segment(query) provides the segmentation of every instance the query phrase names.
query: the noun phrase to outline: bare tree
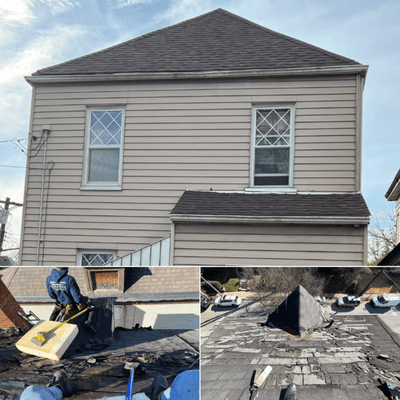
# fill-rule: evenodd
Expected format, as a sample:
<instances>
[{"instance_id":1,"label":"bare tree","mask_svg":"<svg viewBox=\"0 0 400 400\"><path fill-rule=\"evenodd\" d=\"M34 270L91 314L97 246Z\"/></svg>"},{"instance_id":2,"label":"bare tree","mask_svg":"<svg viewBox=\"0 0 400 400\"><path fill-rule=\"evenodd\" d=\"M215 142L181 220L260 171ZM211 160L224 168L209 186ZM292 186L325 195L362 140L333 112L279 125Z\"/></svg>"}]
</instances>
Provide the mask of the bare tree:
<instances>
[{"instance_id":1,"label":"bare tree","mask_svg":"<svg viewBox=\"0 0 400 400\"><path fill-rule=\"evenodd\" d=\"M372 266L376 265L393 249L396 244L396 214L394 206L381 210L373 210L371 217L371 223L368 232L369 236L368 243L368 264Z\"/></svg>"},{"instance_id":2,"label":"bare tree","mask_svg":"<svg viewBox=\"0 0 400 400\"><path fill-rule=\"evenodd\" d=\"M272 267L273 268L263 267L258 268L254 267L247 269L250 281L250 287L252 291L257 293L256 300L263 302L270 302L279 303L299 285L301 284L310 294L314 295L321 294L324 286L324 279L311 272L310 268L306 267L296 267L284 268Z\"/></svg>"},{"instance_id":3,"label":"bare tree","mask_svg":"<svg viewBox=\"0 0 400 400\"><path fill-rule=\"evenodd\" d=\"M5 250L1 252L1 256L3 256L7 257L11 260L16 264L18 264L19 258L19 238L14 234L10 233L6 231L5 234L3 245L3 250Z\"/></svg>"}]
</instances>

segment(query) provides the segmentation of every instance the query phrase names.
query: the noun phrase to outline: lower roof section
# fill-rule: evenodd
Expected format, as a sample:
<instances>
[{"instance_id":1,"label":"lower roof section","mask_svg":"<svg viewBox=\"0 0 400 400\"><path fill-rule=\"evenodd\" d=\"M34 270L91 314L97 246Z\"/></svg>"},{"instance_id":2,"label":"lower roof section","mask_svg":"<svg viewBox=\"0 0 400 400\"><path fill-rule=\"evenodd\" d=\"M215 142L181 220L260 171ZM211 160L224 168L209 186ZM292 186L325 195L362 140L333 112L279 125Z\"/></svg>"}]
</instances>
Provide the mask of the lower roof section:
<instances>
[{"instance_id":1,"label":"lower roof section","mask_svg":"<svg viewBox=\"0 0 400 400\"><path fill-rule=\"evenodd\" d=\"M205 191L185 191L170 214L172 220L178 222L189 221L258 223L299 223L348 224L368 224L370 213L363 197L360 193L338 194L297 194L255 193L236 193Z\"/></svg>"}]
</instances>

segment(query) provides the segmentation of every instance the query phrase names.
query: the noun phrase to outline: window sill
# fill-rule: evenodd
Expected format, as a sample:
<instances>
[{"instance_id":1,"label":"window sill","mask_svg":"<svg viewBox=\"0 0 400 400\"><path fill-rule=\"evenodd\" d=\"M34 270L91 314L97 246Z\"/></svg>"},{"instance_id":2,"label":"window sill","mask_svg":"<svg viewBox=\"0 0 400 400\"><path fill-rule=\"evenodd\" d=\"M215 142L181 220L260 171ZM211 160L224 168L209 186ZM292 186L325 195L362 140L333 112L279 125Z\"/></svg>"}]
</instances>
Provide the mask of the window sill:
<instances>
[{"instance_id":1,"label":"window sill","mask_svg":"<svg viewBox=\"0 0 400 400\"><path fill-rule=\"evenodd\" d=\"M251 187L249 188L245 188L245 192L250 193L286 193L293 194L297 193L297 189L285 187Z\"/></svg>"},{"instance_id":2,"label":"window sill","mask_svg":"<svg viewBox=\"0 0 400 400\"><path fill-rule=\"evenodd\" d=\"M79 189L82 191L121 191L123 187L119 186L83 186Z\"/></svg>"}]
</instances>

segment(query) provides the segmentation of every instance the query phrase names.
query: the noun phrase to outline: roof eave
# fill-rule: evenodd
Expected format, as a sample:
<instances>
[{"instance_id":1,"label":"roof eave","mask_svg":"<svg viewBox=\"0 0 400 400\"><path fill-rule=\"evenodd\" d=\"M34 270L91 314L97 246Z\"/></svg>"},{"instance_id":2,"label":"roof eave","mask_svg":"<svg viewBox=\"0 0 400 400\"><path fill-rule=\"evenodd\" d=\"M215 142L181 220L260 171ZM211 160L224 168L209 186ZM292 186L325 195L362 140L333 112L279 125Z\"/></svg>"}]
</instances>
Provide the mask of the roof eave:
<instances>
[{"instance_id":1,"label":"roof eave","mask_svg":"<svg viewBox=\"0 0 400 400\"><path fill-rule=\"evenodd\" d=\"M275 76L295 76L318 75L345 74L359 74L366 76L368 65L358 65L342 66L295 68L269 69L214 71L178 72L123 73L101 74L53 75L38 75L26 76L25 78L30 84L45 83L89 82L120 81L168 80L210 79L221 78L243 78L241 77L251 78Z\"/></svg>"},{"instance_id":2,"label":"roof eave","mask_svg":"<svg viewBox=\"0 0 400 400\"><path fill-rule=\"evenodd\" d=\"M309 224L316 225L314 224L341 225L366 225L370 223L370 217L329 217L311 216L307 217L303 216L296 217L292 216L270 217L264 216L263 217L255 216L229 215L230 216L207 215L185 214L170 214L170 217L173 222L185 222L232 223L259 224Z\"/></svg>"},{"instance_id":3,"label":"roof eave","mask_svg":"<svg viewBox=\"0 0 400 400\"><path fill-rule=\"evenodd\" d=\"M396 201L400 196L400 170L399 170L396 175L389 188L385 195L385 198L389 201Z\"/></svg>"},{"instance_id":4,"label":"roof eave","mask_svg":"<svg viewBox=\"0 0 400 400\"><path fill-rule=\"evenodd\" d=\"M146 303L157 302L161 302L170 301L168 302L193 301L198 300L199 296L199 292L175 292L171 293L148 293L114 294L112 293L99 295L97 294L89 294L88 297L92 299L103 298L113 298L117 304L136 302ZM48 296L42 295L37 296L14 296L18 303L39 303L41 304L54 303L54 299L52 299Z\"/></svg>"}]
</instances>

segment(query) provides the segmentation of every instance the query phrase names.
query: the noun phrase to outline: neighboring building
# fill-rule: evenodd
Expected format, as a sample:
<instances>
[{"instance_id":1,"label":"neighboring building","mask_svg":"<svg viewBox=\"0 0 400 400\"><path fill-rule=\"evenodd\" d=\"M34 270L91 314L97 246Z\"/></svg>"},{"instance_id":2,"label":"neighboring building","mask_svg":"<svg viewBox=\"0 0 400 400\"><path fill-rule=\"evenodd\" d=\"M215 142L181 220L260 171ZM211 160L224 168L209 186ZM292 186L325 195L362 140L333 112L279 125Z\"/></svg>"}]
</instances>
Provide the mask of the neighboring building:
<instances>
[{"instance_id":1,"label":"neighboring building","mask_svg":"<svg viewBox=\"0 0 400 400\"><path fill-rule=\"evenodd\" d=\"M391 266L400 265L400 169L397 173L385 195L386 199L389 201L395 201L396 203L395 209L396 215L396 246L382 259L378 265L387 266Z\"/></svg>"},{"instance_id":2,"label":"neighboring building","mask_svg":"<svg viewBox=\"0 0 400 400\"><path fill-rule=\"evenodd\" d=\"M128 268L87 268L71 267L68 272L76 279L82 294L92 298L100 298L105 297L114 299L114 327L133 328L137 323L141 328L150 326L154 329L199 329L199 269L188 267L150 267ZM45 267L35 267L25 268L11 267L0 271L0 277L5 285L25 312L33 311L40 319L48 319L54 307L54 300L49 297L46 286L46 278L51 272L51 268Z\"/></svg>"},{"instance_id":3,"label":"neighboring building","mask_svg":"<svg viewBox=\"0 0 400 400\"><path fill-rule=\"evenodd\" d=\"M396 208L396 244L400 243L400 170L399 170L396 175L391 184L385 195L385 198L389 201L395 201L396 203L395 210Z\"/></svg>"},{"instance_id":4,"label":"neighboring building","mask_svg":"<svg viewBox=\"0 0 400 400\"><path fill-rule=\"evenodd\" d=\"M33 86L32 111L26 181L20 258L22 265L99 265L120 257L114 265L366 265L369 212L361 192L362 101L367 66L265 28L223 10L219 9L187 21L156 31L107 49L38 71L25 79ZM47 167L43 176L41 169L45 161Z\"/></svg>"}]
</instances>

